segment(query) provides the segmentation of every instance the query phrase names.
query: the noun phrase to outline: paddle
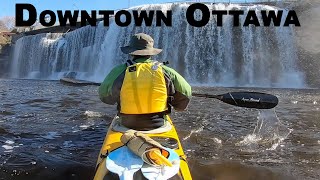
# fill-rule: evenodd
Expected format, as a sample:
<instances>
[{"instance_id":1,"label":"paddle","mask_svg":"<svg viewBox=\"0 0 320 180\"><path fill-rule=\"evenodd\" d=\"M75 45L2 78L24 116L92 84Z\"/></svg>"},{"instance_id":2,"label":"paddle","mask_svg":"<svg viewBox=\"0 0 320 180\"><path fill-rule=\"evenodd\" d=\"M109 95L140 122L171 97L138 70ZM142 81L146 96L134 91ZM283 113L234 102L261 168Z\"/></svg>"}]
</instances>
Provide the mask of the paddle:
<instances>
[{"instance_id":1,"label":"paddle","mask_svg":"<svg viewBox=\"0 0 320 180\"><path fill-rule=\"evenodd\" d=\"M250 108L263 109L270 109L275 107L278 103L278 99L276 96L264 93L254 92L232 92L228 93L219 95L214 95L204 94L194 93L191 95L198 97L213 98L218 99L226 103L237 106L242 107ZM63 82L67 82L71 84L80 85L94 85L99 86L100 84L101 83L97 83L88 81L65 78L62 78L61 81Z\"/></svg>"},{"instance_id":2,"label":"paddle","mask_svg":"<svg viewBox=\"0 0 320 180\"><path fill-rule=\"evenodd\" d=\"M219 95L213 95L205 94L193 93L192 96L198 97L213 98L218 99L228 104L230 104L236 106L249 108L264 109L270 109L275 107L278 103L278 99L276 96L264 93L256 92L229 92L231 93L227 93Z\"/></svg>"}]
</instances>

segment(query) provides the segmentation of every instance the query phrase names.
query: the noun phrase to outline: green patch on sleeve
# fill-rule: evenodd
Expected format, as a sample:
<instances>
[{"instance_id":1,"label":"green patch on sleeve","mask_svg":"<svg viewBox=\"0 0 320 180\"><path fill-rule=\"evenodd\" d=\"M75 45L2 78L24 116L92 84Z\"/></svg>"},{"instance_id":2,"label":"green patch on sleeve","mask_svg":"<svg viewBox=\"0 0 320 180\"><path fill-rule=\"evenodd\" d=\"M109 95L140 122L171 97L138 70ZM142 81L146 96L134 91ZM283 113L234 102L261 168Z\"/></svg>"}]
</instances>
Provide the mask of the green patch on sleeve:
<instances>
[{"instance_id":1,"label":"green patch on sleeve","mask_svg":"<svg viewBox=\"0 0 320 180\"><path fill-rule=\"evenodd\" d=\"M127 65L123 64L121 65L120 65L111 70L111 71L106 77L101 85L100 84L99 91L99 95L100 99L104 99L104 98L109 96L112 95L112 87L114 82L118 77L118 76L126 70L126 66Z\"/></svg>"},{"instance_id":2,"label":"green patch on sleeve","mask_svg":"<svg viewBox=\"0 0 320 180\"><path fill-rule=\"evenodd\" d=\"M162 66L165 71L169 76L171 80L172 80L176 91L177 91L188 97L191 97L192 95L192 91L191 87L185 79L178 73L173 69L169 67L165 66Z\"/></svg>"}]
</instances>

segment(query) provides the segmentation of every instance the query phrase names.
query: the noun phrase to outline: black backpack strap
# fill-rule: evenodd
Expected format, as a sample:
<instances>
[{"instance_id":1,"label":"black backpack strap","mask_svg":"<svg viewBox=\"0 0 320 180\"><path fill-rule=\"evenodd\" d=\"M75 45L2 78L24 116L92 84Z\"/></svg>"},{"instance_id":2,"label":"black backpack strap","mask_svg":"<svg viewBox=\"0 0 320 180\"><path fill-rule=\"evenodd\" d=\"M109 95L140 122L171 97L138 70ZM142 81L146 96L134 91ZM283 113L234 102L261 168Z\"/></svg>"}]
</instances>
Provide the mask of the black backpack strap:
<instances>
[{"instance_id":1,"label":"black backpack strap","mask_svg":"<svg viewBox=\"0 0 320 180\"><path fill-rule=\"evenodd\" d=\"M134 64L135 63L131 60L127 60L126 65L128 67Z\"/></svg>"},{"instance_id":2,"label":"black backpack strap","mask_svg":"<svg viewBox=\"0 0 320 180\"><path fill-rule=\"evenodd\" d=\"M168 65L169 63L169 61L164 62L161 64L165 65Z\"/></svg>"},{"instance_id":3,"label":"black backpack strap","mask_svg":"<svg viewBox=\"0 0 320 180\"><path fill-rule=\"evenodd\" d=\"M171 114L172 110L172 106L171 103L173 100L173 96L168 95L167 102L167 108L168 108L165 112L165 114Z\"/></svg>"}]
</instances>

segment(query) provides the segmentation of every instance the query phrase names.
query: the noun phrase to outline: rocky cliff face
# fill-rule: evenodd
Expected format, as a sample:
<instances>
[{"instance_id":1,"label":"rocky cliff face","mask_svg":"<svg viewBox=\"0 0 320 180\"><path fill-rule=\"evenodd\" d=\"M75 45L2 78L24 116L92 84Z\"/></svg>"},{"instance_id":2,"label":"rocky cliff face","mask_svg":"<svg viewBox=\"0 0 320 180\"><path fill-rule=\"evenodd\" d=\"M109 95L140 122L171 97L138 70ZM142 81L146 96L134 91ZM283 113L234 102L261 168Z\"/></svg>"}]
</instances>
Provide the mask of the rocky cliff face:
<instances>
[{"instance_id":1,"label":"rocky cliff face","mask_svg":"<svg viewBox=\"0 0 320 180\"><path fill-rule=\"evenodd\" d=\"M1 46L0 44L0 78L7 77L9 72L8 70L9 68L9 63L11 47L10 45Z\"/></svg>"}]
</instances>

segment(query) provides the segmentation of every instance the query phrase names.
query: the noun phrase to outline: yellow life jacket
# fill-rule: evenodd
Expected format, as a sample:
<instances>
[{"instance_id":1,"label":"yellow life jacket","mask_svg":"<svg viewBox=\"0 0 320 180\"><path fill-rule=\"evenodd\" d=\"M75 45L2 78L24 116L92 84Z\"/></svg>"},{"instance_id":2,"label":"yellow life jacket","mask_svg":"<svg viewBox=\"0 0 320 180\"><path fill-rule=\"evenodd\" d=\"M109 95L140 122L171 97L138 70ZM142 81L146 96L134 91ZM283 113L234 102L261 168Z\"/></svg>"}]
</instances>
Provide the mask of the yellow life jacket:
<instances>
[{"instance_id":1,"label":"yellow life jacket","mask_svg":"<svg viewBox=\"0 0 320 180\"><path fill-rule=\"evenodd\" d=\"M167 99L168 99L166 83L165 80L163 70L160 63L156 61L148 62L136 63L127 67L124 79L120 93L120 113L127 114L147 114L154 113L163 112L167 110Z\"/></svg>"}]
</instances>

